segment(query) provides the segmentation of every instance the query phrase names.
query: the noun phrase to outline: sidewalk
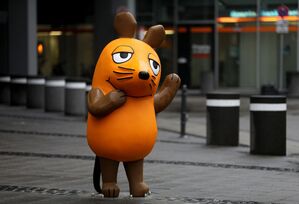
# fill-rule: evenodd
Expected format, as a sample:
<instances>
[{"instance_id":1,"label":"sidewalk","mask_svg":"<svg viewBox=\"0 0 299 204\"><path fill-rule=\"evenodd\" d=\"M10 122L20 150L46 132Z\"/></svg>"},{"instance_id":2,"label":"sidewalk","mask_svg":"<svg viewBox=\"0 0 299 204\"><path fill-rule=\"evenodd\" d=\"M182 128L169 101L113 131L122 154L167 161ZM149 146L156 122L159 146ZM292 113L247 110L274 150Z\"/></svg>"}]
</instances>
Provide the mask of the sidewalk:
<instances>
[{"instance_id":1,"label":"sidewalk","mask_svg":"<svg viewBox=\"0 0 299 204\"><path fill-rule=\"evenodd\" d=\"M299 203L299 148L296 149L299 140L296 134L296 127L299 121L298 111L294 108L288 115L288 156L282 157L249 155L248 143L249 115L242 108L240 122L242 146L236 147L218 147L205 145L205 115L203 106L199 111L193 110L190 115L187 127L188 138L179 138L179 114L171 110L177 105L175 101L168 110L158 115L159 133L158 139L154 149L145 161L144 173L145 180L150 186L153 195L146 198L129 198L128 185L123 167L120 165L118 180L122 192L119 199L105 199L96 194L92 186L93 154L86 143L85 134L86 125L84 119L76 117L68 117L58 113L45 113L41 110L30 110L20 107L0 106L0 203L137 203L251 203ZM194 100L204 104L204 98L194 98ZM296 106L296 101L290 105ZM190 107L198 105L194 103Z\"/></svg>"}]
</instances>

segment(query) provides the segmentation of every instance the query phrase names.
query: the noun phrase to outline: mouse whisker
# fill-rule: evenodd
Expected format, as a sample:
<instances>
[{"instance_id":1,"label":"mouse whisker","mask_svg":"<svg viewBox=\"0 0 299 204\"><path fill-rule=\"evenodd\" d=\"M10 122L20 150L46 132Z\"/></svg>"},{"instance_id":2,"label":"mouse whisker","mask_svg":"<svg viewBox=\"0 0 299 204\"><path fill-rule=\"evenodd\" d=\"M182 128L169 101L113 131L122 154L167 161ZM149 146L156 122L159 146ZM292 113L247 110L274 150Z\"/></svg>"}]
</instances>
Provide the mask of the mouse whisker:
<instances>
[{"instance_id":1,"label":"mouse whisker","mask_svg":"<svg viewBox=\"0 0 299 204\"><path fill-rule=\"evenodd\" d=\"M131 68L124 67L120 66L118 66L118 68L128 70L135 71L135 69Z\"/></svg>"},{"instance_id":2,"label":"mouse whisker","mask_svg":"<svg viewBox=\"0 0 299 204\"><path fill-rule=\"evenodd\" d=\"M113 71L113 73L120 74L133 74L133 72L125 72Z\"/></svg>"},{"instance_id":3,"label":"mouse whisker","mask_svg":"<svg viewBox=\"0 0 299 204\"><path fill-rule=\"evenodd\" d=\"M117 78L117 80L128 80L133 78L134 77L131 76L127 77Z\"/></svg>"},{"instance_id":4,"label":"mouse whisker","mask_svg":"<svg viewBox=\"0 0 299 204\"><path fill-rule=\"evenodd\" d=\"M152 78L151 81L155 86L156 84Z\"/></svg>"}]
</instances>

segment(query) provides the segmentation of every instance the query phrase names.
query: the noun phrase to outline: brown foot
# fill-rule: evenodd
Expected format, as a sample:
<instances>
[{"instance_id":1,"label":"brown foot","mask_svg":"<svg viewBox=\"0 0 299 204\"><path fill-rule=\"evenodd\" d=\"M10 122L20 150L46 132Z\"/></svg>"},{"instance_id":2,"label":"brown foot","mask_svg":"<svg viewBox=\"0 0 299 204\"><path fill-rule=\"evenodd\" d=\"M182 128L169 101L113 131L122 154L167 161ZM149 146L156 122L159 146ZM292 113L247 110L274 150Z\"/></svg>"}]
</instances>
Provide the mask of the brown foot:
<instances>
[{"instance_id":1,"label":"brown foot","mask_svg":"<svg viewBox=\"0 0 299 204\"><path fill-rule=\"evenodd\" d=\"M103 183L102 192L105 198L106 197L118 197L119 195L120 190L117 184L115 183Z\"/></svg>"},{"instance_id":2,"label":"brown foot","mask_svg":"<svg viewBox=\"0 0 299 204\"><path fill-rule=\"evenodd\" d=\"M135 183L133 187L130 187L130 194L134 197L144 197L149 194L149 187L146 183L142 182L138 183Z\"/></svg>"},{"instance_id":3,"label":"brown foot","mask_svg":"<svg viewBox=\"0 0 299 204\"><path fill-rule=\"evenodd\" d=\"M118 197L119 195L120 190L118 186L117 185L117 175L119 163L118 161L110 160L111 159L100 158L100 163L103 181L102 191L104 195L104 197Z\"/></svg>"},{"instance_id":4,"label":"brown foot","mask_svg":"<svg viewBox=\"0 0 299 204\"><path fill-rule=\"evenodd\" d=\"M147 184L143 182L143 159L141 160L130 162L124 162L124 165L129 182L130 190L130 194L134 197L143 197L147 194L149 193L149 188Z\"/></svg>"}]
</instances>

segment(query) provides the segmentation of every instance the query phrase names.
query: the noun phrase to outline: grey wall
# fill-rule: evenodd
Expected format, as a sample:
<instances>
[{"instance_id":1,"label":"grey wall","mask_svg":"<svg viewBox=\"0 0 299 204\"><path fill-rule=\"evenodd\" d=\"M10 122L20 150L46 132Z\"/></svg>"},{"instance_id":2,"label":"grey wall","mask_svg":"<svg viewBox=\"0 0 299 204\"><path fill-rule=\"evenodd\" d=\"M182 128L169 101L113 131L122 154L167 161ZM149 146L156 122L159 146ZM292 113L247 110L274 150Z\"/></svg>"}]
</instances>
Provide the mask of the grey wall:
<instances>
[{"instance_id":1,"label":"grey wall","mask_svg":"<svg viewBox=\"0 0 299 204\"><path fill-rule=\"evenodd\" d=\"M36 0L9 0L9 6L8 4L9 14L8 18L9 26L9 70L10 74L27 75L37 75L37 54L36 50L37 30L37 15Z\"/></svg>"},{"instance_id":2,"label":"grey wall","mask_svg":"<svg viewBox=\"0 0 299 204\"><path fill-rule=\"evenodd\" d=\"M0 12L0 74L4 74L9 72L8 63L8 30L7 19L8 21L7 14L7 10L3 10L1 11Z\"/></svg>"}]
</instances>

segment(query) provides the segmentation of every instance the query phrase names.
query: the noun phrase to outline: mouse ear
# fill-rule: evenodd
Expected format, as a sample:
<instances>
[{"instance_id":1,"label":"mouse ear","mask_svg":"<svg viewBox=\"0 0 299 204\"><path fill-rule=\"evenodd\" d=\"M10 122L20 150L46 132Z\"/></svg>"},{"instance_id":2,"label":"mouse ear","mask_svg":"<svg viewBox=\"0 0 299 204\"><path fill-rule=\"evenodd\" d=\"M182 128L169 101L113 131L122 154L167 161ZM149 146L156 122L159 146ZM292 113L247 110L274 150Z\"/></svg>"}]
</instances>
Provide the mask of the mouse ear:
<instances>
[{"instance_id":1,"label":"mouse ear","mask_svg":"<svg viewBox=\"0 0 299 204\"><path fill-rule=\"evenodd\" d=\"M165 31L163 26L161 25L157 25L149 28L149 29L146 33L145 37L144 37L143 41L151 46L151 47L155 49L160 47L160 46L164 40L165 36Z\"/></svg>"},{"instance_id":2,"label":"mouse ear","mask_svg":"<svg viewBox=\"0 0 299 204\"><path fill-rule=\"evenodd\" d=\"M136 31L137 23L134 16L129 12L119 12L121 13L117 13L114 20L114 27L119 36L119 37L123 37L132 38L134 37Z\"/></svg>"}]
</instances>

